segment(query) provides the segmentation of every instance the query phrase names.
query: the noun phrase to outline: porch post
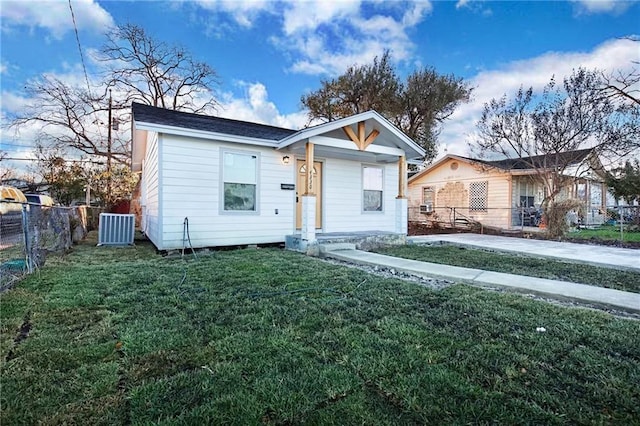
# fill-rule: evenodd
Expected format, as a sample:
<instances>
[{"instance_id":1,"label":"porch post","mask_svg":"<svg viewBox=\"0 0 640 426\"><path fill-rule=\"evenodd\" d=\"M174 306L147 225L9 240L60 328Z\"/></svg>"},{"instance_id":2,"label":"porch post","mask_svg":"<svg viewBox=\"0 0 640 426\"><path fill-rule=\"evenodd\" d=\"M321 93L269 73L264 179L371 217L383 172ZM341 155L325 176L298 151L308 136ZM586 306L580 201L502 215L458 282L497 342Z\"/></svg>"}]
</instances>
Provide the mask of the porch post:
<instances>
[{"instance_id":1,"label":"porch post","mask_svg":"<svg viewBox=\"0 0 640 426\"><path fill-rule=\"evenodd\" d=\"M308 244L314 243L316 239L315 233L316 217L316 201L315 188L313 184L314 151L314 147L313 143L307 142L306 146L305 167L306 165L305 182L305 187L302 193L302 209L301 213L302 217L301 230L301 238Z\"/></svg>"},{"instance_id":2,"label":"porch post","mask_svg":"<svg viewBox=\"0 0 640 426\"><path fill-rule=\"evenodd\" d=\"M398 199L402 198L406 198L405 193L407 174L407 167L406 160L405 156L399 156L398 166L399 170L398 171L399 175L398 180L398 193L397 197Z\"/></svg>"},{"instance_id":3,"label":"porch post","mask_svg":"<svg viewBox=\"0 0 640 426\"><path fill-rule=\"evenodd\" d=\"M306 142L306 154L305 159L306 163L305 184L305 189L302 195L310 195L315 196L315 193L313 183L313 178L314 156L314 144L310 142Z\"/></svg>"},{"instance_id":4,"label":"porch post","mask_svg":"<svg viewBox=\"0 0 640 426\"><path fill-rule=\"evenodd\" d=\"M407 179L407 165L405 156L400 156L398 163L398 195L396 199L395 232L403 234L407 234L408 226L408 203L405 192Z\"/></svg>"}]
</instances>

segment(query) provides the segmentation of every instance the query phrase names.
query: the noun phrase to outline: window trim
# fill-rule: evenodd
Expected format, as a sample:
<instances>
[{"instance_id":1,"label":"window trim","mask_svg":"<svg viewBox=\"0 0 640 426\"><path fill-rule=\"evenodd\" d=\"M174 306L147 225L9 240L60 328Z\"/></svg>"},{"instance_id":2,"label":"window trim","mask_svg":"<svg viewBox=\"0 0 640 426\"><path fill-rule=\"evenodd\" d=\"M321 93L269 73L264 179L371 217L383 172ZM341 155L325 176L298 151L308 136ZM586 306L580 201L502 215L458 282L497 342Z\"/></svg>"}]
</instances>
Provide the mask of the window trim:
<instances>
[{"instance_id":1,"label":"window trim","mask_svg":"<svg viewBox=\"0 0 640 426\"><path fill-rule=\"evenodd\" d=\"M375 164L376 165L368 164L361 164L361 192L360 190L361 198L361 213L366 214L384 214L385 210L385 168L382 166ZM382 188L380 189L381 195L381 210L365 210L365 206L364 203L365 199L364 194L365 189L364 186L364 174L366 168L379 169L382 173L382 180L381 184Z\"/></svg>"},{"instance_id":2,"label":"window trim","mask_svg":"<svg viewBox=\"0 0 640 426\"><path fill-rule=\"evenodd\" d=\"M435 186L431 185L425 185L427 186L422 186L422 197L421 204L426 204L427 202L425 199L425 190L430 190L432 194L431 199L432 207L435 208L436 206L436 195Z\"/></svg>"},{"instance_id":3,"label":"window trim","mask_svg":"<svg viewBox=\"0 0 640 426\"><path fill-rule=\"evenodd\" d=\"M261 159L260 152L256 151L248 151L225 148L220 148L219 173L219 215L260 215L260 167ZM255 173L255 210L225 210L224 188L225 184L224 169L224 160L225 154L234 154L239 155L252 156L256 158Z\"/></svg>"}]
</instances>

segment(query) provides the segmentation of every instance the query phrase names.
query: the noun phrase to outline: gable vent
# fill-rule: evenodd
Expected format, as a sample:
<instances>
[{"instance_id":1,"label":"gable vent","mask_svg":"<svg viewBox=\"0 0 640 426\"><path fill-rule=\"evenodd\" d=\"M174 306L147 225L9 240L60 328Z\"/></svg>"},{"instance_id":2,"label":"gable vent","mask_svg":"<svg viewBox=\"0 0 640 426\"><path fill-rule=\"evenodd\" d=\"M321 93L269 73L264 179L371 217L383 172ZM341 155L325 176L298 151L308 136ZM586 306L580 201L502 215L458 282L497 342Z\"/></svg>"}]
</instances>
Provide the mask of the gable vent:
<instances>
[{"instance_id":1,"label":"gable vent","mask_svg":"<svg viewBox=\"0 0 640 426\"><path fill-rule=\"evenodd\" d=\"M131 214L123 214L101 213L99 219L99 227L98 246L105 245L133 245L134 240L135 220L135 215Z\"/></svg>"}]
</instances>

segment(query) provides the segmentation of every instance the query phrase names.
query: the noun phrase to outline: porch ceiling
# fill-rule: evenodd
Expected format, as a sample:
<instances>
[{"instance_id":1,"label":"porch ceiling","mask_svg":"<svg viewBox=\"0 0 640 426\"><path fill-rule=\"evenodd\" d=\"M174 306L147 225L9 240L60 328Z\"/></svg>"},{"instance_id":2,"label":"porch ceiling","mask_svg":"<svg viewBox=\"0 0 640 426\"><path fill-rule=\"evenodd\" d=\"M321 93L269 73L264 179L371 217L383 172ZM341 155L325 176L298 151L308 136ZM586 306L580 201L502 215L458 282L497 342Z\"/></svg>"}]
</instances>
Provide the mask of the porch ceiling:
<instances>
[{"instance_id":1,"label":"porch ceiling","mask_svg":"<svg viewBox=\"0 0 640 426\"><path fill-rule=\"evenodd\" d=\"M316 147L316 154L334 157L354 159L367 159L379 162L397 161L397 157L404 156L407 160L420 159L425 155L424 150L387 120L374 111L368 111L359 114L319 125L302 130L281 140L278 149L296 153L300 153L300 146L308 142L313 143Z\"/></svg>"},{"instance_id":2,"label":"porch ceiling","mask_svg":"<svg viewBox=\"0 0 640 426\"><path fill-rule=\"evenodd\" d=\"M374 152L375 147L369 146L371 150L361 151L349 140L344 141L344 147L340 147L325 145L317 143L317 139L311 138L310 142L314 142L314 156L317 158L334 158L353 161L376 163L394 163L398 161L398 155L394 155L387 153L380 153ZM304 158L306 141L301 141L289 146L284 152L292 153L296 156ZM352 149L350 145L354 146Z\"/></svg>"}]
</instances>

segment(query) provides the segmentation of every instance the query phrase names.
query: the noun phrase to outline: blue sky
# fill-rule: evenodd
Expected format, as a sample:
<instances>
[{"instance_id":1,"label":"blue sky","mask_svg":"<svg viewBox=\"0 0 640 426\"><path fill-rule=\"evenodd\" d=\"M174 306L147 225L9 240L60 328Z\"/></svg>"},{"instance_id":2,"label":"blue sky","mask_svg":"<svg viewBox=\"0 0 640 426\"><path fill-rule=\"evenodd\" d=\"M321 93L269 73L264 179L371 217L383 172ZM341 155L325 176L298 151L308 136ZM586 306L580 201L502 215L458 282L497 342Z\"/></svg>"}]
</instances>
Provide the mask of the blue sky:
<instances>
[{"instance_id":1,"label":"blue sky","mask_svg":"<svg viewBox=\"0 0 640 426\"><path fill-rule=\"evenodd\" d=\"M221 104L217 115L299 129L306 123L306 114L300 104L300 95L319 88L321 80L339 75L350 65L367 63L386 49L390 50L399 72L403 76L420 66L432 66L442 73L451 73L464 78L475 88L473 101L459 109L442 129L440 153L465 154L483 103L507 93L512 93L521 85L541 88L552 75L563 77L579 66L610 71L631 69L633 60L640 61L640 44L623 37L640 35L640 1L590 1L378 1L117 1L71 0L89 76L92 81L100 70L92 55L104 42L103 34L110 26L128 22L142 26L156 39L182 45L218 71L221 82L215 94ZM1 115L4 125L8 114L21 108L30 101L22 89L27 81L48 73L75 84L83 84L84 80L68 0L48 1L0 1L1 37L0 64ZM16 140L12 133L2 130L2 149L14 156L28 156L29 146L37 129L24 129Z\"/></svg>"}]
</instances>

